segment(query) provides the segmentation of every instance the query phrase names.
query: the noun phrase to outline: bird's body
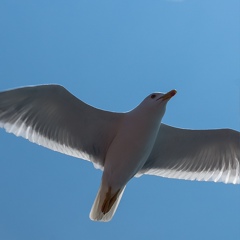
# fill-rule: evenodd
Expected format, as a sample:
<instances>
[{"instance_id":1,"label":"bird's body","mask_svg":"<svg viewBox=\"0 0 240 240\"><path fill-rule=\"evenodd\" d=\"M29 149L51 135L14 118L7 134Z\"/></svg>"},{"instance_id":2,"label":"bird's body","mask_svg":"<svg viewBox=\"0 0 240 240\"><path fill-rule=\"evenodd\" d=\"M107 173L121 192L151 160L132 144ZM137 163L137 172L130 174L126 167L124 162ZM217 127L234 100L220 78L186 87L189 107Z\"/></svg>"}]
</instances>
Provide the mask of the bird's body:
<instances>
[{"instance_id":1,"label":"bird's body","mask_svg":"<svg viewBox=\"0 0 240 240\"><path fill-rule=\"evenodd\" d=\"M135 115L136 108L135 111L127 113L124 118L120 127L108 150L105 161L106 167L104 168L104 172L103 176L106 176L113 183L117 180L116 184L118 183L122 185L127 183L142 167L145 163L152 150L160 125L162 116L151 116L150 114L140 111ZM111 175L115 175L112 180ZM122 180L118 180L119 177Z\"/></svg>"},{"instance_id":2,"label":"bird's body","mask_svg":"<svg viewBox=\"0 0 240 240\"><path fill-rule=\"evenodd\" d=\"M13 133L38 144L59 152L91 161L96 166L103 170L102 181L90 214L91 220L104 221L110 221L116 210L127 183L134 176L146 174L182 179L231 183L240 183L240 133L236 131L227 129L213 130L190 130L174 128L161 123L169 99L177 93L174 89L166 94L156 93L149 95L134 110L124 113L115 113L101 110L90 106L75 97L62 87L57 85L44 85L42 86L28 87L11 90L0 93L0 126Z\"/></svg>"},{"instance_id":3,"label":"bird's body","mask_svg":"<svg viewBox=\"0 0 240 240\"><path fill-rule=\"evenodd\" d=\"M108 213L104 216L101 212L101 208L103 203L106 198L110 201L117 194L121 193L130 179L136 175L146 162L150 154L156 139L164 112L165 112L165 108L161 109L164 111L149 111L140 104L138 107L129 112L125 113L116 133L116 135L111 143L107 152L99 195L99 203L93 204L99 206L99 209L95 210L98 214L94 215L93 210L90 215L92 220L108 220ZM109 208L112 208L111 204L109 204Z\"/></svg>"}]
</instances>

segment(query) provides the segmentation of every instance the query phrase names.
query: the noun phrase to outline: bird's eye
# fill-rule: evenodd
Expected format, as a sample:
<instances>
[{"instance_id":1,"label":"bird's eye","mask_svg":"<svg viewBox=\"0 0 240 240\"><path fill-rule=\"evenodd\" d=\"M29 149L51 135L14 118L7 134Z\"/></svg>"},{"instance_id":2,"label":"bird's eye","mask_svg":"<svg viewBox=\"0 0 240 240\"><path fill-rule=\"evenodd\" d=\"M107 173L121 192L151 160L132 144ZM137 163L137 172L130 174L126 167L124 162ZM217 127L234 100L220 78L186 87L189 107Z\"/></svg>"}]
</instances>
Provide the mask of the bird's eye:
<instances>
[{"instance_id":1,"label":"bird's eye","mask_svg":"<svg viewBox=\"0 0 240 240\"><path fill-rule=\"evenodd\" d=\"M152 94L151 97L153 99L157 96L154 94Z\"/></svg>"}]
</instances>

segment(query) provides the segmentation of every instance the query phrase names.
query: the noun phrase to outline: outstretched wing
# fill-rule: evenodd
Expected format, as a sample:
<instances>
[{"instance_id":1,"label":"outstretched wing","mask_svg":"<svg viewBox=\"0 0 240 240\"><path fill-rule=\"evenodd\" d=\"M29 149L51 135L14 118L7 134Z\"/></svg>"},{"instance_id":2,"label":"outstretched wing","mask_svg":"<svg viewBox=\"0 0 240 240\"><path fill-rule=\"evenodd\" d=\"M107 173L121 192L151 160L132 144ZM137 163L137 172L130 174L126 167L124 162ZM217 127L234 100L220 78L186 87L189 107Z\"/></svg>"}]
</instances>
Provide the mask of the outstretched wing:
<instances>
[{"instance_id":1,"label":"outstretched wing","mask_svg":"<svg viewBox=\"0 0 240 240\"><path fill-rule=\"evenodd\" d=\"M153 149L147 161L139 173L142 174L148 174L171 178L184 179L188 180L209 181L231 183L240 183L240 133L236 131L228 129L208 130L190 130L174 128L163 124L162 123Z\"/></svg>"},{"instance_id":2,"label":"outstretched wing","mask_svg":"<svg viewBox=\"0 0 240 240\"><path fill-rule=\"evenodd\" d=\"M59 152L69 155L89 160L98 165L100 168L104 166L104 158L107 150L115 134L123 114L104 111L91 107L78 99L61 86L57 85L43 85L41 86L27 87L10 90L0 93L0 127L5 128L7 132L13 133L18 136L22 136L30 141Z\"/></svg>"}]
</instances>

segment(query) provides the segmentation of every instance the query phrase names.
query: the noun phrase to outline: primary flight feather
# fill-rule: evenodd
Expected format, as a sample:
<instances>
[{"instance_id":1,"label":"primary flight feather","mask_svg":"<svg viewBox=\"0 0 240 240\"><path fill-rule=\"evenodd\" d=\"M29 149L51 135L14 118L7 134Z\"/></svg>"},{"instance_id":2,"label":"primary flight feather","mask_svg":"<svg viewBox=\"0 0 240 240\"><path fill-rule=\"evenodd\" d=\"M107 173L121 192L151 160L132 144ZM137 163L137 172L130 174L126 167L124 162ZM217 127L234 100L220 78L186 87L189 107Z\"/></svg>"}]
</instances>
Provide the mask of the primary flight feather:
<instances>
[{"instance_id":1,"label":"primary flight feather","mask_svg":"<svg viewBox=\"0 0 240 240\"><path fill-rule=\"evenodd\" d=\"M116 210L127 183L132 177L144 174L156 175L164 177L181 179L230 183L240 183L240 132L229 129L207 130L190 130L175 128L161 123L168 100L176 94L175 89L165 94L159 93L154 93L148 96L134 109L125 113L116 113L100 110L88 105L75 97L63 87L58 85L43 85L37 86L20 88L6 91L0 93L0 127L5 128L7 132L13 133L18 136L22 136L30 141L59 152L76 157L91 161L96 167L103 170L102 181L90 214L90 219L98 221L110 221Z\"/></svg>"}]
</instances>

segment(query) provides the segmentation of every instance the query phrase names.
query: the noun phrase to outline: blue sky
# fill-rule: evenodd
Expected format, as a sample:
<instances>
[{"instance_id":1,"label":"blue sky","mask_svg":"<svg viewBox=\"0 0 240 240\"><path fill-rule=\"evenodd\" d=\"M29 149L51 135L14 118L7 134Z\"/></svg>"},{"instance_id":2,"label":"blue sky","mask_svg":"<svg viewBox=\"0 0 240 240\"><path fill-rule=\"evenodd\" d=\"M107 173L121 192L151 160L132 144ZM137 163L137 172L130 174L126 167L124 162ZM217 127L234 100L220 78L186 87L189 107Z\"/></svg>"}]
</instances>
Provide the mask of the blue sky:
<instances>
[{"instance_id":1,"label":"blue sky","mask_svg":"<svg viewBox=\"0 0 240 240\"><path fill-rule=\"evenodd\" d=\"M0 0L0 90L29 85L52 83L61 84L82 100L92 105L106 110L123 112L132 109L148 94L155 91L165 92L175 88L179 93L169 102L163 122L178 127L197 129L222 128L230 128L240 131L240 2L236 0L197 0L169 1L165 0L99 1L74 0L64 1L28 1ZM112 221L108 223L91 222L88 216L100 183L101 171L97 170L88 162L57 153L31 143L1 130L0 135L0 240L17 240L116 239L162 239L166 240L235 239L240 238L240 185L230 185L167 179L151 176L145 176L131 180L127 187L119 207Z\"/></svg>"}]
</instances>

